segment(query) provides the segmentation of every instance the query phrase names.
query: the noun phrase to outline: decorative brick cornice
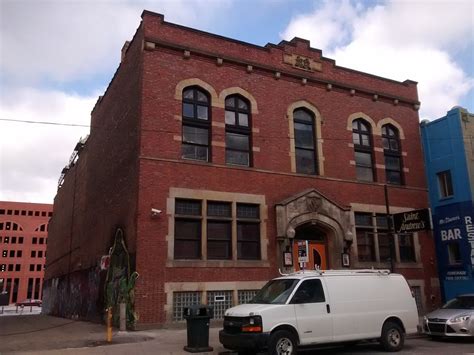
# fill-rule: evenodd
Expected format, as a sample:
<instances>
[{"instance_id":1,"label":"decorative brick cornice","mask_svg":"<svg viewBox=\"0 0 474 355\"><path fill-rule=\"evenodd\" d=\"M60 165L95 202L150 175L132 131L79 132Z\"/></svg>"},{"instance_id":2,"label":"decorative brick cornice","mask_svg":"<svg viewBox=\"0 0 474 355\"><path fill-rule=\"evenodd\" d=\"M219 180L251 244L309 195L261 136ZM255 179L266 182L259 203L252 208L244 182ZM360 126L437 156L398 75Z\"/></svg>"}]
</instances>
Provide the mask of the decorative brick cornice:
<instances>
[{"instance_id":1,"label":"decorative brick cornice","mask_svg":"<svg viewBox=\"0 0 474 355\"><path fill-rule=\"evenodd\" d=\"M259 71L272 75L276 79L296 81L302 83L305 78L307 85L322 86L327 90L328 88L347 91L352 96L361 96L380 101L390 102L397 105L404 104L411 107L415 110L419 110L420 102L379 91L375 92L364 88L336 81L313 77L308 77L308 71L305 71L304 75L284 70L263 64L242 60L242 59L211 52L197 48L192 48L150 37L145 39L145 43L153 43L154 47L151 45L146 45L144 49L148 51L155 51L161 48L180 52L183 58L190 59L191 53L196 57L205 58L217 63L219 57L222 61L222 66L228 65L241 66L248 73Z\"/></svg>"}]
</instances>

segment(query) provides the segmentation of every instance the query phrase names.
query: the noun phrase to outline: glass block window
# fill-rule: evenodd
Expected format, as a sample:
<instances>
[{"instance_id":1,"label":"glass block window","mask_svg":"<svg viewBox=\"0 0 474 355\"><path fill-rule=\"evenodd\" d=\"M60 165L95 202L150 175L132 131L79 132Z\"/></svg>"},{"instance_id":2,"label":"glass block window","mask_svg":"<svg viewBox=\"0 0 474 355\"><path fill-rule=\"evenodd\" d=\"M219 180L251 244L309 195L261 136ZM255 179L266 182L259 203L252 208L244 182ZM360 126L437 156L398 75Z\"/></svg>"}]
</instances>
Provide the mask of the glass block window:
<instances>
[{"instance_id":1,"label":"glass block window","mask_svg":"<svg viewBox=\"0 0 474 355\"><path fill-rule=\"evenodd\" d=\"M214 319L223 319L224 317L225 311L233 306L233 291L208 291L207 294L207 302L208 306L212 306L214 311Z\"/></svg>"},{"instance_id":2,"label":"glass block window","mask_svg":"<svg viewBox=\"0 0 474 355\"><path fill-rule=\"evenodd\" d=\"M173 321L180 321L184 320L183 315L183 309L190 306L195 305L201 304L201 292L173 292Z\"/></svg>"},{"instance_id":3,"label":"glass block window","mask_svg":"<svg viewBox=\"0 0 474 355\"><path fill-rule=\"evenodd\" d=\"M257 290L239 290L238 293L238 304L245 304L250 302L256 294L259 291Z\"/></svg>"}]
</instances>

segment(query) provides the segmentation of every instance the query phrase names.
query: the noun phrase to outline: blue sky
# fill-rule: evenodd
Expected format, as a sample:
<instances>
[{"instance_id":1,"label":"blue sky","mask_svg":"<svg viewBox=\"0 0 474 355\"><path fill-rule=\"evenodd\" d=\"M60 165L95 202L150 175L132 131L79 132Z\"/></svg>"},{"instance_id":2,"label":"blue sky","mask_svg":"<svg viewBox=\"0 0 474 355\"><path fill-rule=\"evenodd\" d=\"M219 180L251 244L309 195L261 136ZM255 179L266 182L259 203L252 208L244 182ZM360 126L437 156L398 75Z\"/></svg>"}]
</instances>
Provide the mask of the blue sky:
<instances>
[{"instance_id":1,"label":"blue sky","mask_svg":"<svg viewBox=\"0 0 474 355\"><path fill-rule=\"evenodd\" d=\"M455 105L461 105L474 113L474 1L466 0L367 1L333 0L172 0L157 1L106 0L0 0L0 199L52 203L55 194L59 175L78 139L88 133L88 128L15 122L5 120L47 121L63 124L89 124L91 110L98 96L103 94L119 63L121 48L125 40L131 39L140 22L140 14L145 9L165 14L165 20L262 46L269 42L274 43L297 36L310 40L312 46L323 50L323 55L336 60L338 65L401 81L410 79L418 82L419 97L421 102L420 119L434 119L442 116Z\"/></svg>"}]
</instances>

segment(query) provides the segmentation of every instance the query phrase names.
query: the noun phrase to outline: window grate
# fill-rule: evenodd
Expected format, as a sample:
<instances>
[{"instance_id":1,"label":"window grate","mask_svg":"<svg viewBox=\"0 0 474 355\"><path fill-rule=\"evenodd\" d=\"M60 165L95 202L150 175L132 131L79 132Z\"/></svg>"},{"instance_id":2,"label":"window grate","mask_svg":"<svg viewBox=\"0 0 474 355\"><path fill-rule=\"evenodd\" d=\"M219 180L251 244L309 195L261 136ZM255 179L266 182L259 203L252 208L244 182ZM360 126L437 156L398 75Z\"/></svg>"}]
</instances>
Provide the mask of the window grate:
<instances>
[{"instance_id":1,"label":"window grate","mask_svg":"<svg viewBox=\"0 0 474 355\"><path fill-rule=\"evenodd\" d=\"M186 200L176 199L175 212L176 214L183 215L200 216L201 214L201 201L197 200Z\"/></svg>"},{"instance_id":2,"label":"window grate","mask_svg":"<svg viewBox=\"0 0 474 355\"><path fill-rule=\"evenodd\" d=\"M207 293L207 304L213 307L214 315L214 319L224 319L224 314L226 310L232 307L233 303L233 291L211 291Z\"/></svg>"},{"instance_id":3,"label":"window grate","mask_svg":"<svg viewBox=\"0 0 474 355\"><path fill-rule=\"evenodd\" d=\"M201 292L173 292L173 320L175 322L184 320L183 315L183 309L192 305L201 304Z\"/></svg>"},{"instance_id":4,"label":"window grate","mask_svg":"<svg viewBox=\"0 0 474 355\"><path fill-rule=\"evenodd\" d=\"M258 290L239 290L238 293L238 304L245 304L250 302L256 294L257 294Z\"/></svg>"},{"instance_id":5,"label":"window grate","mask_svg":"<svg viewBox=\"0 0 474 355\"><path fill-rule=\"evenodd\" d=\"M237 203L237 217L240 218L244 218L259 219L259 205L249 204L243 204L239 203L238 205Z\"/></svg>"}]
</instances>

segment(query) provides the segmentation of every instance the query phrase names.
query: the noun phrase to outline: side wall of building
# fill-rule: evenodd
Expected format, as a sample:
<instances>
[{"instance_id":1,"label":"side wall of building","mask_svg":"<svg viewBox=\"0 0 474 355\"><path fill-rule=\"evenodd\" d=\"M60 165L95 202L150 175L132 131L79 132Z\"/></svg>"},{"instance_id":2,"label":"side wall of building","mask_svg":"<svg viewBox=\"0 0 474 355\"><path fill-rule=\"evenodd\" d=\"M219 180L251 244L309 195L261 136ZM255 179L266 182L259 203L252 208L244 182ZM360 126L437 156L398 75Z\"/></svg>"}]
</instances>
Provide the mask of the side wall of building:
<instances>
[{"instance_id":1,"label":"side wall of building","mask_svg":"<svg viewBox=\"0 0 474 355\"><path fill-rule=\"evenodd\" d=\"M62 186L58 191L54 206L55 215L50 225L51 251L48 255L47 264L45 293L47 300L45 309L47 313L66 317L75 316L91 318L103 312L103 281L106 273L99 268L101 256L109 254L109 250L113 245L115 229L120 226L124 231L126 244L132 257L132 267L134 267L136 244L136 225L138 177L139 128L141 80L142 31L140 27L128 48L116 73L103 97L100 97L91 115L91 133L75 164L69 167Z\"/></svg>"}]
</instances>

